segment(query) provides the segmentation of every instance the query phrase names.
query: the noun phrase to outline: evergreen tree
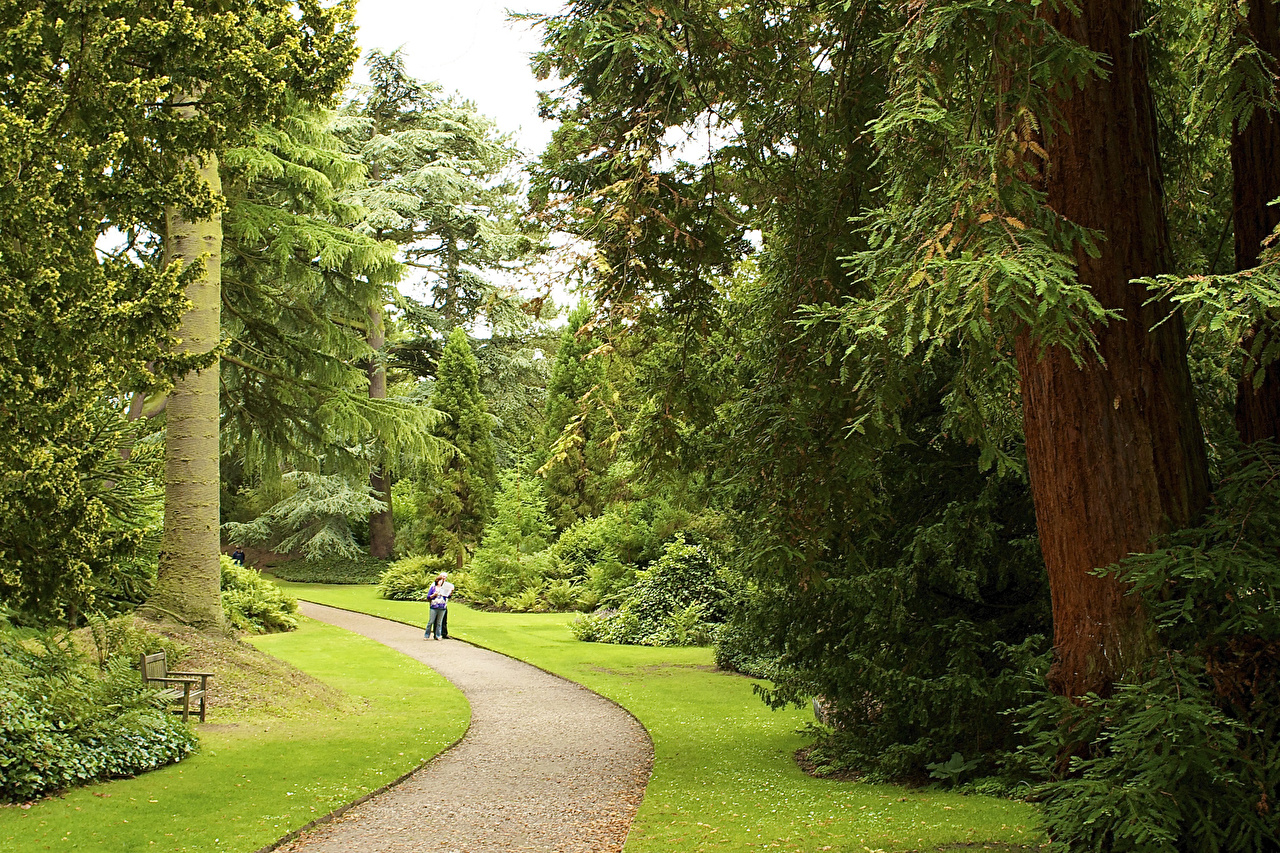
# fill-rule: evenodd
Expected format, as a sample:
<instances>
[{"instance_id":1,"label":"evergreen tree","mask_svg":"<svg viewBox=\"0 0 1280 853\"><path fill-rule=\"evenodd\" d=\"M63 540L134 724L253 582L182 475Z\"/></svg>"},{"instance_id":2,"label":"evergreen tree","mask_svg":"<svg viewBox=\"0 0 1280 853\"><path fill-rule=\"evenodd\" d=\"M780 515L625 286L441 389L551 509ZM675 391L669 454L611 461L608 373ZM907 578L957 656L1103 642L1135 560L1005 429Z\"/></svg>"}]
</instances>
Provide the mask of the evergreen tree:
<instances>
[{"instance_id":1,"label":"evergreen tree","mask_svg":"<svg viewBox=\"0 0 1280 853\"><path fill-rule=\"evenodd\" d=\"M441 359L431 403L445 418L436 430L436 436L455 448L455 453L438 472L424 472L417 483L417 505L423 527L424 545L429 551L452 555L461 569L469 552L474 550L492 512L496 473L492 434L493 422L479 388L478 367L466 333L460 327L451 333Z\"/></svg>"},{"instance_id":2,"label":"evergreen tree","mask_svg":"<svg viewBox=\"0 0 1280 853\"><path fill-rule=\"evenodd\" d=\"M88 7L55 3L20 3L11 7L3 74L5 143L13 174L5 176L5 235L14 242L4 248L6 356L16 366L6 379L6 412L17 412L17 440L2 443L17 456L6 464L4 551L16 573L59 578L52 587L73 588L84 578L84 566L103 552L102 533L117 476L107 459L131 440L116 428L92 426L96 407L141 388L156 389L175 377L208 380L218 331L192 350L193 334L173 334L181 321L182 287L198 288L213 277L212 263L148 270L167 219L175 236L215 214L219 204L209 168L252 122L277 113L285 86L307 101L331 96L349 71L349 4L327 8L249 1L151 6L113 1ZM188 516L170 515L166 564L174 569L169 609L200 622L220 619L217 583L217 494L193 496ZM217 404L201 407L195 454L217 460ZM182 475L174 456L175 507L211 470ZM123 246L99 255L101 235L124 235ZM23 523L32 509L48 539ZM181 527L199 528L200 543L188 540ZM191 593L182 592L184 571L191 573ZM33 370L41 374L35 386L25 383Z\"/></svg>"},{"instance_id":3,"label":"evergreen tree","mask_svg":"<svg viewBox=\"0 0 1280 853\"><path fill-rule=\"evenodd\" d=\"M544 430L547 460L538 471L546 478L545 488L548 510L557 529L563 531L579 519L599 515L606 501L605 479L619 434L609 409L610 395L603 358L593 352L603 343L590 332L591 308L582 303L570 314L568 325L562 335L548 386Z\"/></svg>"},{"instance_id":4,"label":"evergreen tree","mask_svg":"<svg viewBox=\"0 0 1280 853\"><path fill-rule=\"evenodd\" d=\"M413 412L394 404L368 401L364 365L371 353L364 339L366 308L371 295L400 277L394 246L353 230L363 211L339 199L344 188L363 180L363 165L341 151L337 139L325 129L325 115L295 103L287 114L272 125L256 128L247 143L225 153L223 170L227 206L224 241L222 338L227 342L221 366L224 450L245 458L266 475L304 459L325 455L350 458L369 434L404 438L423 427L420 422L397 428Z\"/></svg>"},{"instance_id":5,"label":"evergreen tree","mask_svg":"<svg viewBox=\"0 0 1280 853\"><path fill-rule=\"evenodd\" d=\"M371 81L346 105L335 127L347 146L368 168L367 182L349 195L367 210L362 228L377 239L397 244L408 268L420 271L434 298L430 312L409 309L435 329L420 329L427 336L467 324L481 314L492 317L513 311L511 298L486 278L490 271L515 266L535 248L530 229L521 217L514 184L506 173L517 152L471 104L440 96L439 86L418 81L407 74L401 53L372 51L367 60ZM403 296L388 289L369 303L368 343L379 352L386 346L385 307L388 303L407 304ZM371 550L377 555L389 555L395 538L389 509L371 518ZM369 366L370 397L386 396L386 355L372 359ZM371 473L371 485L377 494L390 496L389 461L384 457ZM405 346L422 348L422 341Z\"/></svg>"},{"instance_id":6,"label":"evergreen tree","mask_svg":"<svg viewBox=\"0 0 1280 853\"><path fill-rule=\"evenodd\" d=\"M484 530L480 548L476 550L469 572L468 595L474 600L495 604L522 592L532 584L541 580L537 566L527 558L546 550L554 536L540 482L511 473L504 477L495 501L493 520Z\"/></svg>"},{"instance_id":7,"label":"evergreen tree","mask_svg":"<svg viewBox=\"0 0 1280 853\"><path fill-rule=\"evenodd\" d=\"M334 552L355 553L347 520L351 506L387 510L385 504L368 500L369 487L355 482L368 474L370 437L380 446L423 459L439 458L430 434L431 409L395 400L370 399L365 368L372 354L364 336L369 300L400 276L393 245L352 230L364 211L338 198L345 188L364 180L364 166L341 150L321 113L296 105L274 126L257 129L250 144L228 152L225 161L228 200L222 334L227 343L222 363L224 461L237 486L254 486L266 493L278 492L280 473L298 469L324 475L303 483L327 482L326 490L302 489L315 494L322 514L340 480L350 497L341 512L331 513L330 526L305 525L324 534L324 542L300 542L307 553ZM286 523L297 511L267 511L274 523L239 529L233 538L255 542L254 532L292 538ZM303 497L300 493L284 496L292 508Z\"/></svg>"}]
</instances>

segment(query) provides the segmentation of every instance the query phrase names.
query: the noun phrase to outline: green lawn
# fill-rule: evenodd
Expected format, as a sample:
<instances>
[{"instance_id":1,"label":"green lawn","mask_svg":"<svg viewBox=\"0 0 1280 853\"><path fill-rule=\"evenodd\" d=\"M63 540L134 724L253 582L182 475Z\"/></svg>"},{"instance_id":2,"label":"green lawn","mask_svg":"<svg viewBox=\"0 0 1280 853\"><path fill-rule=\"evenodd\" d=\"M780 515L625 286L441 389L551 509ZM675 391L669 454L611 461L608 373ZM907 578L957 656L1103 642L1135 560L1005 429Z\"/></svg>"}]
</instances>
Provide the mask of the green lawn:
<instances>
[{"instance_id":1,"label":"green lawn","mask_svg":"<svg viewBox=\"0 0 1280 853\"><path fill-rule=\"evenodd\" d=\"M470 708L460 693L430 669L375 642L311 620L303 620L298 632L248 638L252 643L347 694L337 707L320 702L293 706L285 718L259 715L237 719L222 711L201 728L201 752L180 763L136 778L94 785L31 806L0 808L0 852L25 853L44 850L134 853L147 850L248 853L402 775L456 741L467 729Z\"/></svg>"},{"instance_id":2,"label":"green lawn","mask_svg":"<svg viewBox=\"0 0 1280 853\"><path fill-rule=\"evenodd\" d=\"M751 679L714 671L710 649L637 647L579 643L569 634L567 614L499 614L476 611L457 603L451 605L450 632L455 636L516 657L580 683L624 706L644 724L655 742L655 770L627 844L628 853L672 853L694 850L836 851L843 852L930 850L957 843L1029 844L1041 841L1033 806L1001 799L814 779L799 771L791 756L804 742L795 732L808 716L797 710L771 712L753 693ZM420 625L425 623L427 604L379 600L375 587L280 584L294 596Z\"/></svg>"}]
</instances>

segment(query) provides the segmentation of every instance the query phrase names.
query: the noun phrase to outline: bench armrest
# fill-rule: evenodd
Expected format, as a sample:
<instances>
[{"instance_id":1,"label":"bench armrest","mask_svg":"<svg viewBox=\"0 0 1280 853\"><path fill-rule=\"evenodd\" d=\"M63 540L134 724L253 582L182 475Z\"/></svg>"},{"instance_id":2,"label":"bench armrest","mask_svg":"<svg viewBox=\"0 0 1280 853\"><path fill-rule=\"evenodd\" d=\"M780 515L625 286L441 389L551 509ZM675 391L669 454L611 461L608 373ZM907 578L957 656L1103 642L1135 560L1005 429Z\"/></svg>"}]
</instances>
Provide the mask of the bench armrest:
<instances>
[{"instance_id":1,"label":"bench armrest","mask_svg":"<svg viewBox=\"0 0 1280 853\"><path fill-rule=\"evenodd\" d=\"M157 678L147 678L147 683L158 683L168 685L190 685L195 686L200 683L196 679L186 678L175 678L171 677Z\"/></svg>"},{"instance_id":2,"label":"bench armrest","mask_svg":"<svg viewBox=\"0 0 1280 853\"><path fill-rule=\"evenodd\" d=\"M173 676L196 677L213 677L214 673L202 672L182 672L170 670L168 674Z\"/></svg>"}]
</instances>

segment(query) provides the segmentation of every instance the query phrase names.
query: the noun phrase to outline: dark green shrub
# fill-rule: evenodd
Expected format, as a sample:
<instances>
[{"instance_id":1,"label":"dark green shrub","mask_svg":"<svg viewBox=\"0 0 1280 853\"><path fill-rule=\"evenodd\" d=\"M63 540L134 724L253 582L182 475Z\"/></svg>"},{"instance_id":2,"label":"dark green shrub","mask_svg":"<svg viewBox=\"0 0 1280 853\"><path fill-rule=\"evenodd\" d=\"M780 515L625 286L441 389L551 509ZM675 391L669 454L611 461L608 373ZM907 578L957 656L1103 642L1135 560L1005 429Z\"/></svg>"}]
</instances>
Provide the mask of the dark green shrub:
<instances>
[{"instance_id":1,"label":"dark green shrub","mask_svg":"<svg viewBox=\"0 0 1280 853\"><path fill-rule=\"evenodd\" d=\"M296 629L297 601L263 578L256 570L238 565L224 554L221 558L222 590L222 603L227 624L234 629L254 633L269 633L289 631Z\"/></svg>"},{"instance_id":2,"label":"dark green shrub","mask_svg":"<svg viewBox=\"0 0 1280 853\"><path fill-rule=\"evenodd\" d=\"M1044 821L1057 850L1151 851L1155 853L1280 850L1280 678L1280 475L1280 447L1259 445L1224 459L1225 476L1202 526L1173 534L1167 547L1131 558L1112 571L1133 585L1132 594L1140 595L1163 650L1122 680L1108 697L1089 696L1077 706L1053 696L1030 707L1026 727L1036 740L1023 754L1047 781L1036 792L1044 801Z\"/></svg>"},{"instance_id":3,"label":"dark green shrub","mask_svg":"<svg viewBox=\"0 0 1280 853\"><path fill-rule=\"evenodd\" d=\"M737 616L719 627L715 632L714 641L715 663L721 669L757 678L773 679L778 671L778 655L766 650L759 635L751 629L745 617Z\"/></svg>"},{"instance_id":4,"label":"dark green shrub","mask_svg":"<svg viewBox=\"0 0 1280 853\"><path fill-rule=\"evenodd\" d=\"M379 581L379 591L383 598L397 600L426 601L428 590L440 571L453 572L456 568L456 560L450 555L408 557L391 563L384 572Z\"/></svg>"},{"instance_id":5,"label":"dark green shrub","mask_svg":"<svg viewBox=\"0 0 1280 853\"><path fill-rule=\"evenodd\" d=\"M109 660L105 670L100 670L79 654L67 636L46 635L37 642L20 643L0 636L3 660L0 664L0 801L17 802L101 779L127 777L180 760L198 746L192 728L156 704L156 691L144 687L137 672L121 654Z\"/></svg>"},{"instance_id":6,"label":"dark green shrub","mask_svg":"<svg viewBox=\"0 0 1280 853\"><path fill-rule=\"evenodd\" d=\"M687 543L682 534L667 546L661 558L649 568L638 573L636 583L618 609L584 616L572 623L571 628L577 639L601 642L646 645L704 645L710 642L714 624L724 620L728 595L721 575L702 548Z\"/></svg>"},{"instance_id":7,"label":"dark green shrub","mask_svg":"<svg viewBox=\"0 0 1280 853\"><path fill-rule=\"evenodd\" d=\"M388 561L378 559L363 553L354 558L335 556L292 560L269 566L265 571L282 580L299 583L348 584L376 584L389 566Z\"/></svg>"}]
</instances>

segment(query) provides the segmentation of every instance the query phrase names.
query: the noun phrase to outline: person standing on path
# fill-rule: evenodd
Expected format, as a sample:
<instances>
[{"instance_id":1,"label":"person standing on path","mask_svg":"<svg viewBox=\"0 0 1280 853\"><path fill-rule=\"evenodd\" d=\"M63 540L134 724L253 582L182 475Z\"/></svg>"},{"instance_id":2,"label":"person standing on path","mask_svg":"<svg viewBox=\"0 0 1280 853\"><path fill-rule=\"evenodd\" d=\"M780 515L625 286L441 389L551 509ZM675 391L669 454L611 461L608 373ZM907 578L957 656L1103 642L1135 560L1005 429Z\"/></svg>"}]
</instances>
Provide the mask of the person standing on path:
<instances>
[{"instance_id":1,"label":"person standing on path","mask_svg":"<svg viewBox=\"0 0 1280 853\"><path fill-rule=\"evenodd\" d=\"M441 630L440 632L442 639L449 639L447 623L448 616L447 603L451 597L456 587L453 583L447 580L448 576L448 572L441 572L437 579L437 584L445 598L446 606L441 622Z\"/></svg>"},{"instance_id":2,"label":"person standing on path","mask_svg":"<svg viewBox=\"0 0 1280 853\"><path fill-rule=\"evenodd\" d=\"M438 640L442 639L444 635L444 622L447 612L448 597L453 592L453 585L447 582L447 573L441 571L428 591L428 600L430 604L430 610L429 619L424 636L429 639Z\"/></svg>"}]
</instances>

